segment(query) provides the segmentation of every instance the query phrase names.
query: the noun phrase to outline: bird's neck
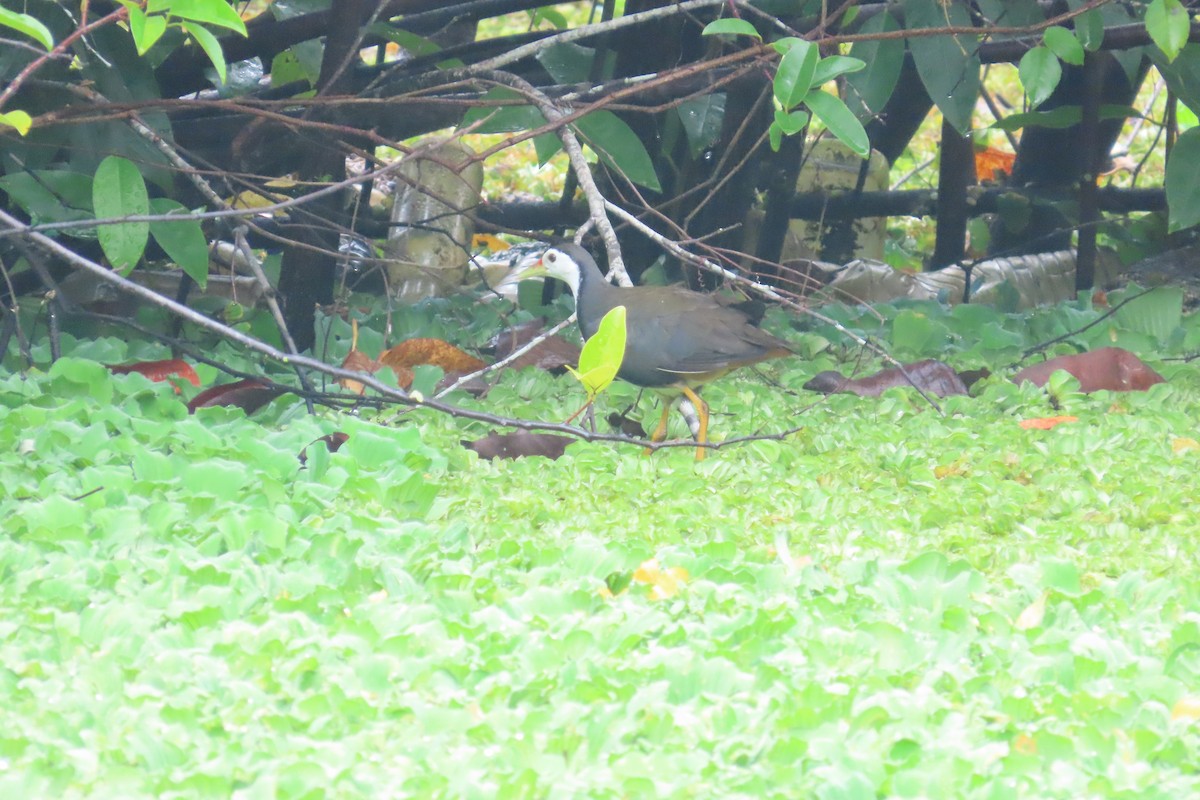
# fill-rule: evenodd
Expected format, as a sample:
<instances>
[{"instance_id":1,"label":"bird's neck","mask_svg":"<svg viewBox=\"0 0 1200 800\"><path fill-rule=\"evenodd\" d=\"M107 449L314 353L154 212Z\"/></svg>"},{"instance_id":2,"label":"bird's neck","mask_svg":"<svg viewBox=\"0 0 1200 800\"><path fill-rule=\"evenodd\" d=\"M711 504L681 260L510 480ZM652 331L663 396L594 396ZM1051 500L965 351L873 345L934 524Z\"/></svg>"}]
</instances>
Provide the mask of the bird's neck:
<instances>
[{"instance_id":1,"label":"bird's neck","mask_svg":"<svg viewBox=\"0 0 1200 800\"><path fill-rule=\"evenodd\" d=\"M598 329L600 320L605 314L619 303L620 289L607 281L597 265L593 263L580 264L580 282L575 294L577 314L581 332L585 340L595 334Z\"/></svg>"}]
</instances>

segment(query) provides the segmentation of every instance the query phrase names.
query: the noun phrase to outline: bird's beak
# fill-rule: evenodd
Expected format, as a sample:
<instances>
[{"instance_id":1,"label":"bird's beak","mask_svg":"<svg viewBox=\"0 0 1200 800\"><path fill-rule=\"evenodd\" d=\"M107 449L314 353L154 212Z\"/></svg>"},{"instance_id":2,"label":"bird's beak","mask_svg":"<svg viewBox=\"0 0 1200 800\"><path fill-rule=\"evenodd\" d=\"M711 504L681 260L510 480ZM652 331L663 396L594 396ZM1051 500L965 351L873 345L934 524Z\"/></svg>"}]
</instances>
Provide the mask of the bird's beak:
<instances>
[{"instance_id":1,"label":"bird's beak","mask_svg":"<svg viewBox=\"0 0 1200 800\"><path fill-rule=\"evenodd\" d=\"M518 263L512 271L510 279L513 281L521 281L532 278L548 276L548 271L543 263L541 254L531 254Z\"/></svg>"}]
</instances>

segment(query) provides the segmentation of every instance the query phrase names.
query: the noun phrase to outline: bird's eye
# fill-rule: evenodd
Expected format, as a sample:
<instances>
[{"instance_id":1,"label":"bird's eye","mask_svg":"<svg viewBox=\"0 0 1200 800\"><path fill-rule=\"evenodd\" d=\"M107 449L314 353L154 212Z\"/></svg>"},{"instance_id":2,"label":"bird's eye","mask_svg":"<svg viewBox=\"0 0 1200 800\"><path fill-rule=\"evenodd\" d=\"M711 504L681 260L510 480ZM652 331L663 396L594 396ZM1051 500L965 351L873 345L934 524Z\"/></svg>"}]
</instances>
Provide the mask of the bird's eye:
<instances>
[{"instance_id":1,"label":"bird's eye","mask_svg":"<svg viewBox=\"0 0 1200 800\"><path fill-rule=\"evenodd\" d=\"M546 256L547 260L553 263L556 259L556 255L553 253L551 253Z\"/></svg>"}]
</instances>

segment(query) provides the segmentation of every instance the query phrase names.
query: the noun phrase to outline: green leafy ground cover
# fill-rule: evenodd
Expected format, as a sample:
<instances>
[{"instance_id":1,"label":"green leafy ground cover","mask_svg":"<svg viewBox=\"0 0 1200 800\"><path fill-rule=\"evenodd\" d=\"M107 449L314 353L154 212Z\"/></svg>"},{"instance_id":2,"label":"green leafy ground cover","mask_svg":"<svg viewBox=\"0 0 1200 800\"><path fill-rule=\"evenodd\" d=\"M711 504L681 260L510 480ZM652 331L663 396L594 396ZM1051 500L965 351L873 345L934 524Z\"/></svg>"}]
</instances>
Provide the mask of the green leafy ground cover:
<instances>
[{"instance_id":1,"label":"green leafy ground cover","mask_svg":"<svg viewBox=\"0 0 1200 800\"><path fill-rule=\"evenodd\" d=\"M1078 343L1138 342L1169 382L1140 395L1047 393L992 377L974 397L945 400L941 416L905 389L871 401L841 395L819 404L797 388L812 374L855 358L830 329L810 325L790 336L814 353L710 386L717 437L805 426L793 437L722 450L698 465L687 447L644 458L636 448L575 443L561 460L480 461L458 443L485 430L425 413L392 418L388 428L347 414L310 417L286 396L248 420L238 410L206 409L191 417L170 387L135 375L115 377L88 357L119 362L127 345L110 339L81 344L48 371L0 379L0 736L0 797L731 797L1180 798L1200 794L1200 568L1196 565L1200 387L1194 364L1164 359L1196 348L1197 321L1186 317L1153 334L1155 315L1129 314L1093 327ZM928 304L841 312L844 321L907 357L940 354L960 366L1007 365L1025 345L1099 316L1084 301L1020 316ZM530 371L505 377L481 408L555 420L579 407L578 385ZM305 470L296 454L314 438L338 429L351 435L336 455L314 446ZM1048 431L1022 431L1018 420L1064 413L1079 419ZM634 396L619 384L601 402L604 413Z\"/></svg>"}]
</instances>

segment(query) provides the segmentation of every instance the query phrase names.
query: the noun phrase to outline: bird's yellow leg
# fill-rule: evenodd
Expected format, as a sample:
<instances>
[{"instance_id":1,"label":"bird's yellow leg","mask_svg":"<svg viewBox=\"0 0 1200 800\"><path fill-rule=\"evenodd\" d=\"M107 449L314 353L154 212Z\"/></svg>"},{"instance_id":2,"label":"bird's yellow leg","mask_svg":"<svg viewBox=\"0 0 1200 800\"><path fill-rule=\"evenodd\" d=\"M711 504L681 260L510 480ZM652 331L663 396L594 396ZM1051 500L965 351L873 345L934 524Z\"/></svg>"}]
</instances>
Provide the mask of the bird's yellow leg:
<instances>
[{"instance_id":1,"label":"bird's yellow leg","mask_svg":"<svg viewBox=\"0 0 1200 800\"><path fill-rule=\"evenodd\" d=\"M707 441L707 431L709 419L708 406L695 391L688 387L683 387L683 394L692 404L696 411L699 422L699 429L696 438L697 443L703 446ZM707 448L703 447L697 447L695 460L704 460Z\"/></svg>"},{"instance_id":2,"label":"bird's yellow leg","mask_svg":"<svg viewBox=\"0 0 1200 800\"><path fill-rule=\"evenodd\" d=\"M663 441L666 436L669 415L672 403L667 399L663 399L664 404L663 411L658 424L651 436L651 441L656 442ZM644 452L647 456L653 451L648 447Z\"/></svg>"}]
</instances>

